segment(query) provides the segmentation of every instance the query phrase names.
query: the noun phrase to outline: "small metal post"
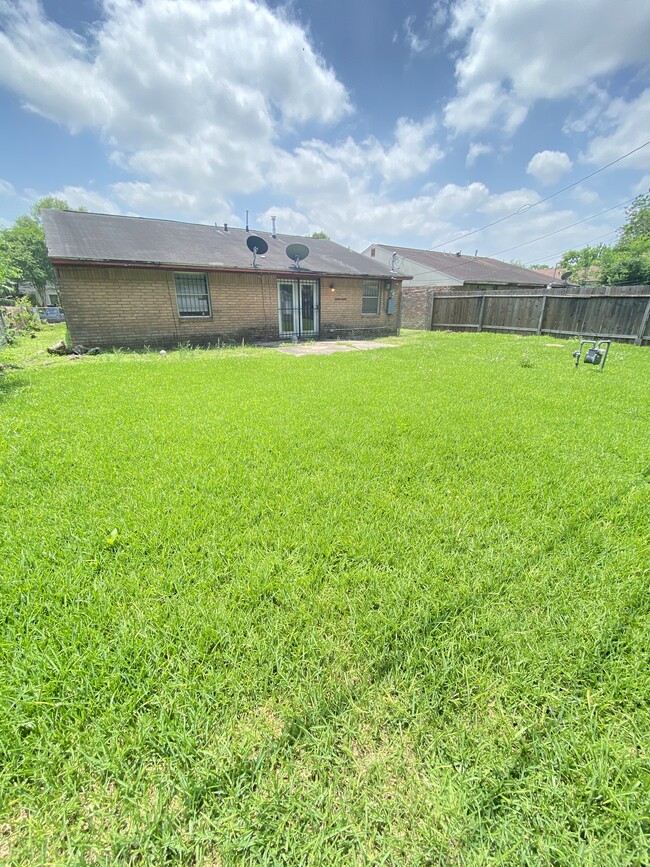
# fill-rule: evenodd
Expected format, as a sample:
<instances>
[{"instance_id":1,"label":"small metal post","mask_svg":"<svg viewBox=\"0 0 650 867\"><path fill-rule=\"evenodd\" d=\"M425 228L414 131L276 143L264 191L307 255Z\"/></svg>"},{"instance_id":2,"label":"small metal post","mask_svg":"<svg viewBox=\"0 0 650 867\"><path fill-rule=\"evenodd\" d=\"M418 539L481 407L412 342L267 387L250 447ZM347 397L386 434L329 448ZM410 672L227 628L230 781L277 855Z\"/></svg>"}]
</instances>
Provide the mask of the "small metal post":
<instances>
[{"instance_id":1,"label":"small metal post","mask_svg":"<svg viewBox=\"0 0 650 867\"><path fill-rule=\"evenodd\" d=\"M543 327L543 322L545 314L547 299L548 296L544 295L542 298L542 304L537 329L537 335L541 335Z\"/></svg>"}]
</instances>

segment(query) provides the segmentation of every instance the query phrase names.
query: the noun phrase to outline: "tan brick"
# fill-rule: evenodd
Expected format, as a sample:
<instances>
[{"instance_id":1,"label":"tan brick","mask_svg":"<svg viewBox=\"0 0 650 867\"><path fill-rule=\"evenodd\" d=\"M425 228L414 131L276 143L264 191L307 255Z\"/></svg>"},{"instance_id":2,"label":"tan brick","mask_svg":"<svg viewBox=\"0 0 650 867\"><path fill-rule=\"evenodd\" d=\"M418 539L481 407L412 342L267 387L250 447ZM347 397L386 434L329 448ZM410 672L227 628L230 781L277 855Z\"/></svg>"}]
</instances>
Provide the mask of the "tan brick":
<instances>
[{"instance_id":1,"label":"tan brick","mask_svg":"<svg viewBox=\"0 0 650 867\"><path fill-rule=\"evenodd\" d=\"M180 317L177 310L174 271L165 269L62 265L58 267L62 303L72 340L101 346L126 345L134 347L146 345L173 345L179 342L205 343L231 339L236 340L275 339L279 338L277 282L279 278L273 274L240 274L217 271L208 272L212 316L208 317ZM320 333L322 337L397 333L399 315L386 313L387 289L383 287L379 315L361 315L364 279L335 276L321 278ZM400 283L393 283L396 296L399 308Z\"/></svg>"}]
</instances>

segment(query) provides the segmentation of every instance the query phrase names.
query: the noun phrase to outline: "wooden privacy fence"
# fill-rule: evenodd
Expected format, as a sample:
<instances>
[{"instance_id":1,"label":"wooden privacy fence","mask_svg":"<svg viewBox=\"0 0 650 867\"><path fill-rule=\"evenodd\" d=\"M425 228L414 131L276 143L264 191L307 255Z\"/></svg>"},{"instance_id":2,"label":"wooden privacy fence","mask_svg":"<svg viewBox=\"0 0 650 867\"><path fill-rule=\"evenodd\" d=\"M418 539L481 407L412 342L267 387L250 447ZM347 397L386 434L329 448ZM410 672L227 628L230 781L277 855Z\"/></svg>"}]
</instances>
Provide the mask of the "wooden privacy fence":
<instances>
[{"instance_id":1,"label":"wooden privacy fence","mask_svg":"<svg viewBox=\"0 0 650 867\"><path fill-rule=\"evenodd\" d=\"M430 330L468 330L544 334L562 337L608 338L617 341L650 345L650 295L608 295L576 296L549 294L538 295L524 294L486 294L444 295L432 293L430 324Z\"/></svg>"}]
</instances>

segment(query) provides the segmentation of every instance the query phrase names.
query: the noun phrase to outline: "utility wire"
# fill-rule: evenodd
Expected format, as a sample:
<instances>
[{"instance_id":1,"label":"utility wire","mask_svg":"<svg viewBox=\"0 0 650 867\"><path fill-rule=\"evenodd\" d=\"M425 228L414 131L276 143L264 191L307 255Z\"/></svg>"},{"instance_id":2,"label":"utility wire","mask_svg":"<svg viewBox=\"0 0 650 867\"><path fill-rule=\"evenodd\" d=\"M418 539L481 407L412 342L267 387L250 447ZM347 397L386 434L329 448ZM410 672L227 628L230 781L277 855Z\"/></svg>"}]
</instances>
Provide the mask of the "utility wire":
<instances>
[{"instance_id":1,"label":"utility wire","mask_svg":"<svg viewBox=\"0 0 650 867\"><path fill-rule=\"evenodd\" d=\"M633 154L646 147L650 144L650 139L644 143L618 158L603 166L575 182L532 204L526 204L516 211L499 219L485 225L477 229L447 241L439 243L427 249L434 251L438 247L446 246L473 235L513 217L527 212L531 209L548 201L568 190L573 188L608 168L620 162Z\"/></svg>"},{"instance_id":2,"label":"utility wire","mask_svg":"<svg viewBox=\"0 0 650 867\"><path fill-rule=\"evenodd\" d=\"M543 261L558 256L560 256L571 250L579 250L590 245L595 241L608 237L617 233L619 229L617 229L594 238L579 247L569 248L565 250L542 256L537 259L525 264L524 267L533 264L541 259Z\"/></svg>"},{"instance_id":3,"label":"utility wire","mask_svg":"<svg viewBox=\"0 0 650 867\"><path fill-rule=\"evenodd\" d=\"M536 242L562 232L600 216L604 214L617 209L633 201L637 197L633 197L612 207L590 216L567 226L526 242L489 254L489 258L505 253Z\"/></svg>"}]
</instances>

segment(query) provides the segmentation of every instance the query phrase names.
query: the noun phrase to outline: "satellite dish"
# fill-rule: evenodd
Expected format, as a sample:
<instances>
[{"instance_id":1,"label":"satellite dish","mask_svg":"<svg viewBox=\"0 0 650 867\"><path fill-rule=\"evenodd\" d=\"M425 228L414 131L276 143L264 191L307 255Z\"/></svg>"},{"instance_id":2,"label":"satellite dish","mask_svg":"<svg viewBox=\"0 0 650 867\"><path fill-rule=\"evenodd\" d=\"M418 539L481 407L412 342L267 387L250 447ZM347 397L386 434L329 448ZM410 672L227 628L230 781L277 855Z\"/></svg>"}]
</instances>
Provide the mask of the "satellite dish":
<instances>
[{"instance_id":1,"label":"satellite dish","mask_svg":"<svg viewBox=\"0 0 650 867\"><path fill-rule=\"evenodd\" d=\"M295 267L299 269L300 267L300 262L308 257L309 253L309 249L306 245L298 243L287 245L286 251L286 255L295 263Z\"/></svg>"},{"instance_id":2,"label":"satellite dish","mask_svg":"<svg viewBox=\"0 0 650 867\"><path fill-rule=\"evenodd\" d=\"M263 256L268 250L268 244L264 239L258 236L252 235L246 241L248 249L252 252Z\"/></svg>"},{"instance_id":3,"label":"satellite dish","mask_svg":"<svg viewBox=\"0 0 650 867\"><path fill-rule=\"evenodd\" d=\"M566 282L571 275L571 272L566 272L561 275L561 277L562 281Z\"/></svg>"},{"instance_id":4,"label":"satellite dish","mask_svg":"<svg viewBox=\"0 0 650 867\"><path fill-rule=\"evenodd\" d=\"M258 236L252 235L247 238L246 244L248 248L253 254L253 267L256 267L256 255L264 255L268 250L268 244L264 239Z\"/></svg>"}]
</instances>

